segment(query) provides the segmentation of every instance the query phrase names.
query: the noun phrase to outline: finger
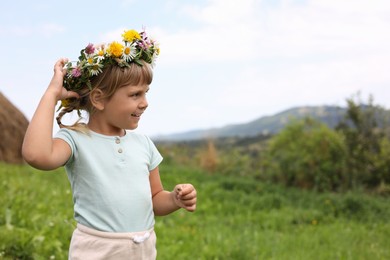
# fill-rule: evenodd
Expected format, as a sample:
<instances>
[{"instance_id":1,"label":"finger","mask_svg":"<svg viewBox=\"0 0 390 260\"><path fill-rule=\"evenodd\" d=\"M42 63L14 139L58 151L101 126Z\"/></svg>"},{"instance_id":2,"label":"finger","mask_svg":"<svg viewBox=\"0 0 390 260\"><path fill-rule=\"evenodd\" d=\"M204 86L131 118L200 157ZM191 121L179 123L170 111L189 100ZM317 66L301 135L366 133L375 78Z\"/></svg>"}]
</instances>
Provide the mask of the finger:
<instances>
[{"instance_id":1,"label":"finger","mask_svg":"<svg viewBox=\"0 0 390 260\"><path fill-rule=\"evenodd\" d=\"M174 188L176 195L182 195L183 189L183 185L176 185L175 190Z\"/></svg>"},{"instance_id":2,"label":"finger","mask_svg":"<svg viewBox=\"0 0 390 260\"><path fill-rule=\"evenodd\" d=\"M194 187L190 184L181 184L180 186L182 190L182 194L184 195L185 194L192 192L193 189L194 191Z\"/></svg>"},{"instance_id":3,"label":"finger","mask_svg":"<svg viewBox=\"0 0 390 260\"><path fill-rule=\"evenodd\" d=\"M196 192L195 188L191 185L187 186L183 189L183 190L181 194L184 197L191 197L196 196Z\"/></svg>"},{"instance_id":4,"label":"finger","mask_svg":"<svg viewBox=\"0 0 390 260\"><path fill-rule=\"evenodd\" d=\"M77 98L78 99L80 97L78 93L73 91L68 91L67 94L68 97L66 98Z\"/></svg>"},{"instance_id":5,"label":"finger","mask_svg":"<svg viewBox=\"0 0 390 260\"><path fill-rule=\"evenodd\" d=\"M68 61L68 58L62 58L58 61L62 62L60 63L64 65L67 63L68 63L69 59Z\"/></svg>"},{"instance_id":6,"label":"finger","mask_svg":"<svg viewBox=\"0 0 390 260\"><path fill-rule=\"evenodd\" d=\"M193 207L191 206L196 205L196 198L189 200L181 200L181 202L184 206L185 207Z\"/></svg>"},{"instance_id":7,"label":"finger","mask_svg":"<svg viewBox=\"0 0 390 260\"><path fill-rule=\"evenodd\" d=\"M54 69L61 68L65 67L64 66L68 61L68 59L66 58L62 58L58 60L57 61L55 64Z\"/></svg>"},{"instance_id":8,"label":"finger","mask_svg":"<svg viewBox=\"0 0 390 260\"><path fill-rule=\"evenodd\" d=\"M196 209L196 204L192 204L194 205L186 206L185 209L190 212L194 212Z\"/></svg>"},{"instance_id":9,"label":"finger","mask_svg":"<svg viewBox=\"0 0 390 260\"><path fill-rule=\"evenodd\" d=\"M193 190L191 192L186 194L182 194L180 195L180 199L185 200L193 200L191 199L196 198L196 192L197 191Z\"/></svg>"},{"instance_id":10,"label":"finger","mask_svg":"<svg viewBox=\"0 0 390 260\"><path fill-rule=\"evenodd\" d=\"M193 192L183 195L177 195L177 198L182 201L184 202L189 201L191 201L195 199L196 201L196 193L194 190Z\"/></svg>"}]
</instances>

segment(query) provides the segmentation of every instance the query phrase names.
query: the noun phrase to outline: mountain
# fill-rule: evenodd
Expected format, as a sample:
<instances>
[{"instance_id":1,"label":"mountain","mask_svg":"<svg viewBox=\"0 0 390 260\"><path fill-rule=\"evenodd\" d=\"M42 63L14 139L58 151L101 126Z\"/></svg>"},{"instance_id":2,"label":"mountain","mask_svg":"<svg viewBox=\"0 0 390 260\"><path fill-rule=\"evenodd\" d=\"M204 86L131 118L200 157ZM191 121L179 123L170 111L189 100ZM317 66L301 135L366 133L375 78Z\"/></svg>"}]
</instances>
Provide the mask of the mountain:
<instances>
[{"instance_id":1,"label":"mountain","mask_svg":"<svg viewBox=\"0 0 390 260\"><path fill-rule=\"evenodd\" d=\"M267 135L268 134L274 134L278 132L294 119L302 119L306 117L310 117L320 121L328 125L329 127L334 128L343 117L346 111L346 108L335 106L303 106L289 109L276 114L272 116L265 116L250 122L242 124L235 124L229 125L219 128L215 128L200 130L196 130L180 133L158 136L154 137L155 140L160 141L171 141L194 140L225 137L249 137L261 134Z\"/></svg>"}]
</instances>

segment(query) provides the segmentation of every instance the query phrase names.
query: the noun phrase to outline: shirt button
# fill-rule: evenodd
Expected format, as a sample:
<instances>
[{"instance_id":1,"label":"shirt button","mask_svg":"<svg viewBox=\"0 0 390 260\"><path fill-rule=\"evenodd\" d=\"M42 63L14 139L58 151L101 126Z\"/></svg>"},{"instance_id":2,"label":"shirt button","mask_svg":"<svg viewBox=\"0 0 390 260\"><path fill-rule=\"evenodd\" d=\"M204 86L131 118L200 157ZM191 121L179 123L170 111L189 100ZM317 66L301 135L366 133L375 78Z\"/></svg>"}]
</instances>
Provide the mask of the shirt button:
<instances>
[{"instance_id":1,"label":"shirt button","mask_svg":"<svg viewBox=\"0 0 390 260\"><path fill-rule=\"evenodd\" d=\"M117 145L118 144L120 143L120 139L118 138L117 137L115 141Z\"/></svg>"},{"instance_id":2,"label":"shirt button","mask_svg":"<svg viewBox=\"0 0 390 260\"><path fill-rule=\"evenodd\" d=\"M122 153L124 151L121 149L122 148L118 149L118 153Z\"/></svg>"}]
</instances>

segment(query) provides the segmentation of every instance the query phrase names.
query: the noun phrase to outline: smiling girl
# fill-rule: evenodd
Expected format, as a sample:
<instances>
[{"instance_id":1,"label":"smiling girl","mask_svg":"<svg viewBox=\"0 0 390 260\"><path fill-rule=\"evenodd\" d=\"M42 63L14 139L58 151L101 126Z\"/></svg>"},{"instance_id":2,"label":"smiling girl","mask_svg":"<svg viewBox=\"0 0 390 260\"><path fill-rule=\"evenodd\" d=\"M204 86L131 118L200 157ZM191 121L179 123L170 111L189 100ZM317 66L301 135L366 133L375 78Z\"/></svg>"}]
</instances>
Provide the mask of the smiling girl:
<instances>
[{"instance_id":1,"label":"smiling girl","mask_svg":"<svg viewBox=\"0 0 390 260\"><path fill-rule=\"evenodd\" d=\"M162 162L162 157L153 143L147 136L130 131L137 128L141 117L148 106L146 96L153 78L152 66L159 53L158 45L143 32L139 33L132 29L123 33L123 43L113 42L107 45L95 46L90 44L83 50L76 64L70 62L66 59L59 59L54 66L54 75L38 106L25 135L22 151L25 160L34 167L43 170L52 170L64 165L71 185L74 204L74 215L77 225L72 237L69 253L69 259L156 259L156 236L153 228L155 215L166 215L181 208L191 212L196 208L196 191L192 184L177 184L172 192L164 190L160 177L158 165ZM75 110L87 112L89 118L87 123L77 122L70 126L63 125L61 121L63 115ZM52 131L56 103L61 101L57 122L61 128L53 139Z\"/></svg>"}]
</instances>

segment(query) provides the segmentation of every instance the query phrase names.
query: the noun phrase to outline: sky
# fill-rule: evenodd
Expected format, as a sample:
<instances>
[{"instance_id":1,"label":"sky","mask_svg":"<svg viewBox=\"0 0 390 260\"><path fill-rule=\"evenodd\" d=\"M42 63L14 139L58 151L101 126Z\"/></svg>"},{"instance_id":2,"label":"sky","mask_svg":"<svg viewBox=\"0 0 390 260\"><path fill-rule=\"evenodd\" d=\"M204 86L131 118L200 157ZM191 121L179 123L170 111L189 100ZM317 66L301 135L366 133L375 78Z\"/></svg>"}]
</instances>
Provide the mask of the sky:
<instances>
[{"instance_id":1,"label":"sky","mask_svg":"<svg viewBox=\"0 0 390 260\"><path fill-rule=\"evenodd\" d=\"M272 115L297 106L337 105L346 106L346 99L360 93L363 100L368 100L369 95L373 96L375 104L390 109L390 1L386 0L176 0L155 1L147 0L115 0L104 2L86 0L48 1L13 1L0 2L0 42L1 50L0 91L30 120L52 76L54 62L63 56L76 61L80 51L89 43L101 43L119 39L125 29L145 30L160 43L161 51L154 70L154 78L148 94L149 107L142 117L137 131L153 136L246 123L264 116ZM75 115L67 119L71 121L78 119Z\"/></svg>"}]
</instances>

